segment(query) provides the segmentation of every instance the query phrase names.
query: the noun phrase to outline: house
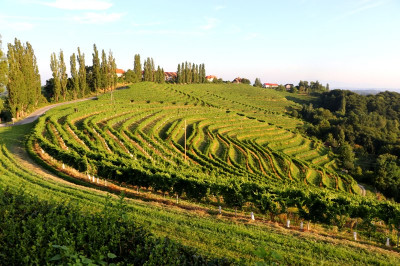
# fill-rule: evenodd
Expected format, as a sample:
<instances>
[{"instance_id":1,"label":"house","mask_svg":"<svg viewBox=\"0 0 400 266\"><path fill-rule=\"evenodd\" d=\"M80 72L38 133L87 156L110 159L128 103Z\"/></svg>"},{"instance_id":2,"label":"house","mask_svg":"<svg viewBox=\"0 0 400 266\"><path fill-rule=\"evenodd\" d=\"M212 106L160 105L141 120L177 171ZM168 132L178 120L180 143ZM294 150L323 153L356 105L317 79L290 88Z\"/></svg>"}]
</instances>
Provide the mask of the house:
<instances>
[{"instance_id":1,"label":"house","mask_svg":"<svg viewBox=\"0 0 400 266\"><path fill-rule=\"evenodd\" d=\"M217 77L212 75L207 76L205 77L207 81L212 82L213 80L217 80Z\"/></svg>"},{"instance_id":2,"label":"house","mask_svg":"<svg viewBox=\"0 0 400 266\"><path fill-rule=\"evenodd\" d=\"M173 82L176 81L177 77L177 72L164 72L165 77L165 81L169 82Z\"/></svg>"},{"instance_id":3,"label":"house","mask_svg":"<svg viewBox=\"0 0 400 266\"><path fill-rule=\"evenodd\" d=\"M120 69L116 69L116 73L117 77L121 77L125 72L124 70Z\"/></svg>"},{"instance_id":4,"label":"house","mask_svg":"<svg viewBox=\"0 0 400 266\"><path fill-rule=\"evenodd\" d=\"M264 83L263 86L265 88L277 88L278 86L278 84L274 83Z\"/></svg>"},{"instance_id":5,"label":"house","mask_svg":"<svg viewBox=\"0 0 400 266\"><path fill-rule=\"evenodd\" d=\"M289 91L295 86L292 84L285 84L285 87L287 91Z\"/></svg>"},{"instance_id":6,"label":"house","mask_svg":"<svg viewBox=\"0 0 400 266\"><path fill-rule=\"evenodd\" d=\"M242 79L243 78L238 77L236 78L231 82L234 83L241 83Z\"/></svg>"}]
</instances>

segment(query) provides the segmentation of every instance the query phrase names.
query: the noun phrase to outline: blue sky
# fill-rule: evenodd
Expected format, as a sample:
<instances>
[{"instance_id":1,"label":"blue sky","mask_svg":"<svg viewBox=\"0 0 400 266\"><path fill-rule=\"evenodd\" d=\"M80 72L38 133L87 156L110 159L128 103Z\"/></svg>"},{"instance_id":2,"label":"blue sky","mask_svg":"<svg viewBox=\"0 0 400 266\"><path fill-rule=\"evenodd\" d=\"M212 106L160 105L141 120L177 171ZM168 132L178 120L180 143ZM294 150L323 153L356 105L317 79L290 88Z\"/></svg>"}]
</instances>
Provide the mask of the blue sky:
<instances>
[{"instance_id":1,"label":"blue sky","mask_svg":"<svg viewBox=\"0 0 400 266\"><path fill-rule=\"evenodd\" d=\"M300 80L318 80L323 83L329 83L331 87L400 89L400 0L268 0L226 1L220 0L190 1L150 1L106 0L0 0L0 32L3 42L3 52L7 44L17 38L24 42L29 41L34 48L43 82L50 77L50 54L62 49L67 59L79 46L86 55L86 64L91 65L94 42L99 49L112 50L119 68L133 68L133 55L139 53L143 60L147 57L153 57L156 64L162 66L165 71L176 71L177 64L183 61L205 63L207 72L229 81L238 76L248 78L253 82L257 76L263 82L296 83Z\"/></svg>"}]
</instances>

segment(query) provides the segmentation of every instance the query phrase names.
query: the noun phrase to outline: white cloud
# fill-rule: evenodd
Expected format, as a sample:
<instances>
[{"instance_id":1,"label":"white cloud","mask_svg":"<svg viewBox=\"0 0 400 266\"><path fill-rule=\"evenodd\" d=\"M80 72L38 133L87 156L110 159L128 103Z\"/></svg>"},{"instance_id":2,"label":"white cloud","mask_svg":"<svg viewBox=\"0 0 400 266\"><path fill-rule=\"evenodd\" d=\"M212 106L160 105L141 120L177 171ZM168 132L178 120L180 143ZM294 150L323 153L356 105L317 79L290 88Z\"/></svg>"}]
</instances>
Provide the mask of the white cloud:
<instances>
[{"instance_id":1,"label":"white cloud","mask_svg":"<svg viewBox=\"0 0 400 266\"><path fill-rule=\"evenodd\" d=\"M201 29L205 30L209 30L213 28L217 25L218 21L216 18L206 18L206 24L200 27Z\"/></svg>"},{"instance_id":2,"label":"white cloud","mask_svg":"<svg viewBox=\"0 0 400 266\"><path fill-rule=\"evenodd\" d=\"M41 4L48 6L57 8L61 9L74 10L104 10L109 9L112 5L113 4L108 1L100 0L56 0L53 2L41 2Z\"/></svg>"},{"instance_id":3,"label":"white cloud","mask_svg":"<svg viewBox=\"0 0 400 266\"><path fill-rule=\"evenodd\" d=\"M244 40L248 41L256 39L260 36L258 33L252 32L253 33L249 33L244 36Z\"/></svg>"},{"instance_id":4,"label":"white cloud","mask_svg":"<svg viewBox=\"0 0 400 266\"><path fill-rule=\"evenodd\" d=\"M386 3L388 1L382 0L384 1L375 1L367 0L363 0L359 2L359 6L356 8L352 10L345 14L348 16L373 8L375 8L382 5Z\"/></svg>"},{"instance_id":5,"label":"white cloud","mask_svg":"<svg viewBox=\"0 0 400 266\"><path fill-rule=\"evenodd\" d=\"M215 10L218 11L226 8L226 6L220 5L219 5L215 7Z\"/></svg>"},{"instance_id":6,"label":"white cloud","mask_svg":"<svg viewBox=\"0 0 400 266\"><path fill-rule=\"evenodd\" d=\"M4 29L16 31L20 32L21 31L28 31L34 28L35 25L31 23L27 22L22 22L6 20L0 17L0 29Z\"/></svg>"},{"instance_id":7,"label":"white cloud","mask_svg":"<svg viewBox=\"0 0 400 266\"><path fill-rule=\"evenodd\" d=\"M89 12L84 14L82 15L84 16L77 16L73 17L73 20L80 23L89 24L100 24L114 22L120 19L124 14L122 13L112 13L106 14L108 13L101 13Z\"/></svg>"},{"instance_id":8,"label":"white cloud","mask_svg":"<svg viewBox=\"0 0 400 266\"><path fill-rule=\"evenodd\" d=\"M137 27L145 27L156 26L161 25L164 23L158 22L146 22L144 23L131 23L132 26Z\"/></svg>"}]
</instances>

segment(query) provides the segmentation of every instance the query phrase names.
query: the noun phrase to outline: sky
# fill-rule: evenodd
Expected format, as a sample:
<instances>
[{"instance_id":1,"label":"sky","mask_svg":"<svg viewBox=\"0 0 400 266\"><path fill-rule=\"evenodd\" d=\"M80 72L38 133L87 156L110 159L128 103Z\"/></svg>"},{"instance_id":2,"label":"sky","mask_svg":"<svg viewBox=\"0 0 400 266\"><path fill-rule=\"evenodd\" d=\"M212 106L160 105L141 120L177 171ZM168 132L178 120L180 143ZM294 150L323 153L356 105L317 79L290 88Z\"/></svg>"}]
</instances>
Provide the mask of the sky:
<instances>
[{"instance_id":1,"label":"sky","mask_svg":"<svg viewBox=\"0 0 400 266\"><path fill-rule=\"evenodd\" d=\"M12 43L15 38L31 44L34 49L43 83L51 77L50 64L51 53L63 50L69 68L69 56L79 48L85 53L86 65L92 65L93 43L99 50L112 51L118 67L125 70L133 68L134 54L141 54L142 61L147 57L152 57L156 65L160 65L166 71L176 71L178 63L186 61L198 64L205 63L207 75L214 75L225 80L232 80L236 77L244 77L253 81L258 77L262 82L284 84L289 83L298 84L299 80L318 81L324 84L329 83L330 88L375 88L400 89L400 0L256 0L238 1L234 0L172 1L159 0L155 1L117 0L0 0L0 30L3 52L7 51L7 43Z\"/></svg>"}]
</instances>

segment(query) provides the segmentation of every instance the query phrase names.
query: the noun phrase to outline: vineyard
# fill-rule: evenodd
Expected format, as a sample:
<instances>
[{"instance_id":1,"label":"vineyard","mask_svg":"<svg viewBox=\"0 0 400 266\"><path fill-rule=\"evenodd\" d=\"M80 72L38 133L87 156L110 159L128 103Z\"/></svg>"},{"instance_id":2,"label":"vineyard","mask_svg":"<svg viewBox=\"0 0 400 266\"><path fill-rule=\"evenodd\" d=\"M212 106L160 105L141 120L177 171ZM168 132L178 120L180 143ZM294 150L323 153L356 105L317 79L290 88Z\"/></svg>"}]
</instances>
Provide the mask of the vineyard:
<instances>
[{"instance_id":1,"label":"vineyard","mask_svg":"<svg viewBox=\"0 0 400 266\"><path fill-rule=\"evenodd\" d=\"M45 179L28 171L18 164L5 146L1 146L1 171L0 186L17 191L22 187L32 195L40 195L40 200L61 202L65 200L83 205L85 210L92 212L102 209L107 197L105 192L101 193L91 188L82 189L79 185L109 187L116 185L133 189L151 191L170 198L187 200L212 208L219 205L228 210L250 211L273 220L283 215L290 217L297 223L301 221L334 225L341 229L351 223L359 224L360 234L380 242L393 232L388 230L399 225L400 209L397 204L360 196L357 184L350 176L340 173L333 154L320 142L301 135L294 129L303 123L285 115L285 109L295 104L279 93L238 85L158 85L151 83L140 83L129 88L102 95L95 100L59 107L49 111L39 119L28 139L27 150L37 162L77 184L73 186ZM241 258L254 262L253 250L265 244L271 250L285 250L284 261L291 264L306 263L315 260L324 261L323 253L328 252L336 262L348 258L347 263L368 262L396 264L397 257L382 253L377 254L368 253L358 254L358 248L352 244L341 246L321 246L313 240L256 226L237 226L235 222L198 217L179 210L169 210L137 200L129 200L127 215L159 237L167 236L187 246L194 247L212 259L228 258L235 260ZM168 228L169 234L161 228ZM119 256L123 254L110 250Z\"/></svg>"},{"instance_id":2,"label":"vineyard","mask_svg":"<svg viewBox=\"0 0 400 266\"><path fill-rule=\"evenodd\" d=\"M301 219L324 223L332 222L340 226L349 217L373 220L377 219L396 226L400 218L399 208L388 202L373 202L357 195L359 189L356 182L349 176L337 173L334 160L326 148L319 142L300 135L291 130L300 122L284 115L286 99L270 92L260 91L240 97L240 93L251 93L245 87L179 86L142 83L131 88L104 95L97 100L57 109L49 112L39 120L28 143L29 149L39 157L48 156L63 166L67 166L87 175L88 181L114 182L157 191L170 196L183 197L199 202L204 201L222 202L228 207L240 208L247 206L259 212L275 214L288 213L292 207ZM258 92L260 100L254 99ZM367 206L372 211L366 212Z\"/></svg>"}]
</instances>

